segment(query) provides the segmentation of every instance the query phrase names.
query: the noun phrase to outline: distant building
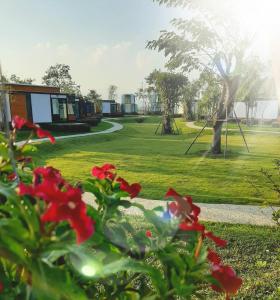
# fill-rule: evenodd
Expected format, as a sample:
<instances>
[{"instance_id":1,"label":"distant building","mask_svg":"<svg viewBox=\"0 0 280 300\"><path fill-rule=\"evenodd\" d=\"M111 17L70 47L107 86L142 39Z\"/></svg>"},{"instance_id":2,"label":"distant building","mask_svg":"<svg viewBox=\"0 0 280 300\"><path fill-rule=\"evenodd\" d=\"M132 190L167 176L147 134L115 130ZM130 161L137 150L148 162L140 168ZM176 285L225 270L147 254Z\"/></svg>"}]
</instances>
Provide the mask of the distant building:
<instances>
[{"instance_id":1,"label":"distant building","mask_svg":"<svg viewBox=\"0 0 280 300\"><path fill-rule=\"evenodd\" d=\"M102 100L102 114L105 116L122 116L122 112L120 104L118 103L114 100Z\"/></svg>"},{"instance_id":2,"label":"distant building","mask_svg":"<svg viewBox=\"0 0 280 300\"><path fill-rule=\"evenodd\" d=\"M161 113L162 109L161 108L161 103L160 103L158 94L155 92L153 93L149 93L148 96L149 106L148 110L152 113L157 114L157 113Z\"/></svg>"},{"instance_id":3,"label":"distant building","mask_svg":"<svg viewBox=\"0 0 280 300\"><path fill-rule=\"evenodd\" d=\"M75 95L60 93L60 88L51 86L27 84L7 83L2 86L7 95L6 100L6 107L7 117L10 122L15 115L17 115L35 123L39 123L43 124L45 123L72 122L79 120L80 121L86 118L91 118L96 116L94 103L85 100L81 97L76 97Z\"/></svg>"},{"instance_id":4,"label":"distant building","mask_svg":"<svg viewBox=\"0 0 280 300\"><path fill-rule=\"evenodd\" d=\"M255 101L255 106L251 107L249 107L248 115L250 119L263 120L277 120L280 114L280 104L279 100L275 99L268 100L264 99L260 99ZM239 101L235 102L234 107L237 117L241 119L246 117L246 113L247 109L246 104L245 102L237 102Z\"/></svg>"},{"instance_id":5,"label":"distant building","mask_svg":"<svg viewBox=\"0 0 280 300\"><path fill-rule=\"evenodd\" d=\"M137 113L137 109L136 98L134 94L126 94L122 95L121 105L122 111L125 114L133 114Z\"/></svg>"}]
</instances>

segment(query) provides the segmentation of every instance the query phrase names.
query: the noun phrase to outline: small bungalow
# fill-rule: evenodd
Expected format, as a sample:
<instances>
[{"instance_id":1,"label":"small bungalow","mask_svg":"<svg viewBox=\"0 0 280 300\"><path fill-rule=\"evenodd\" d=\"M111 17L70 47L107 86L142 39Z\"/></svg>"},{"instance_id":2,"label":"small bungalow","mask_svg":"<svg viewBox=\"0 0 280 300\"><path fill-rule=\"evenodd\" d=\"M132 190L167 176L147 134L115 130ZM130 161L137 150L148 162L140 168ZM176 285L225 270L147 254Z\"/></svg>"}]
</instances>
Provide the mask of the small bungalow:
<instances>
[{"instance_id":1,"label":"small bungalow","mask_svg":"<svg viewBox=\"0 0 280 300\"><path fill-rule=\"evenodd\" d=\"M115 117L122 116L121 105L114 100L102 100L102 112L103 116L110 116Z\"/></svg>"},{"instance_id":2,"label":"small bungalow","mask_svg":"<svg viewBox=\"0 0 280 300\"><path fill-rule=\"evenodd\" d=\"M137 111L136 98L134 94L125 94L123 95L122 96L122 112L125 114L133 114L137 113Z\"/></svg>"}]
</instances>

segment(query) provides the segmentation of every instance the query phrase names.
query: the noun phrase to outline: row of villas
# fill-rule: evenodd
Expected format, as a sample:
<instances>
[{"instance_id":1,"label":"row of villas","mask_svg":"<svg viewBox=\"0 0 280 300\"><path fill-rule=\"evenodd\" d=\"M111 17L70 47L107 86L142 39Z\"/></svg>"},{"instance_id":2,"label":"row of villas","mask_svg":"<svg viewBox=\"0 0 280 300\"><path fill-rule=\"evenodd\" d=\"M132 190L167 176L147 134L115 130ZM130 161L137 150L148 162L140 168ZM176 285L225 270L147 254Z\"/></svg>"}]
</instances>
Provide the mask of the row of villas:
<instances>
[{"instance_id":1,"label":"row of villas","mask_svg":"<svg viewBox=\"0 0 280 300\"><path fill-rule=\"evenodd\" d=\"M101 102L97 103L87 100L82 97L77 97L73 95L59 92L61 88L49 86L11 83L7 83L3 85L6 93L6 109L8 121L11 121L12 117L16 115L20 116L32 122L41 124L46 123L82 122L89 121L89 123L101 118L101 116L121 116L124 114L133 114L137 113L136 97L132 94L127 94L122 96L122 103L120 104L113 100L102 100Z\"/></svg>"},{"instance_id":2,"label":"row of villas","mask_svg":"<svg viewBox=\"0 0 280 300\"><path fill-rule=\"evenodd\" d=\"M98 111L93 102L87 101L82 98L78 98L73 95L61 93L59 88L48 86L23 84L7 83L3 88L7 95L5 104L6 106L7 117L10 122L13 116L17 115L26 119L32 122L41 124L46 123L73 122L88 120L95 121L93 120L100 119L101 112Z\"/></svg>"}]
</instances>

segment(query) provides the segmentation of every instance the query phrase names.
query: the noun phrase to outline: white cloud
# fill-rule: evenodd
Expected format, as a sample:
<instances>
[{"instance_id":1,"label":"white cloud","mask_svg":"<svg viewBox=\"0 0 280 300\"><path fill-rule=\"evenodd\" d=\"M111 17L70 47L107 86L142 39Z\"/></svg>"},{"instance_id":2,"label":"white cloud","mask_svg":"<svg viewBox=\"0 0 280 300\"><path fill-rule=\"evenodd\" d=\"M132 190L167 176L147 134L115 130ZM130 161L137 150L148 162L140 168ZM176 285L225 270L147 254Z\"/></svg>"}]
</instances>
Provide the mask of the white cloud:
<instances>
[{"instance_id":1,"label":"white cloud","mask_svg":"<svg viewBox=\"0 0 280 300\"><path fill-rule=\"evenodd\" d=\"M68 44L60 44L62 45L58 45L56 48L57 54L60 56L65 57L63 56L67 56L69 55L71 51L70 52L70 48Z\"/></svg>"},{"instance_id":2,"label":"white cloud","mask_svg":"<svg viewBox=\"0 0 280 300\"><path fill-rule=\"evenodd\" d=\"M125 49L129 48L132 44L131 42L127 41L123 41L118 43L114 45L113 45L112 49L117 50L121 49Z\"/></svg>"},{"instance_id":3,"label":"white cloud","mask_svg":"<svg viewBox=\"0 0 280 300\"><path fill-rule=\"evenodd\" d=\"M94 65L98 64L105 55L108 50L108 46L106 45L102 45L95 48L91 51L90 58L91 63Z\"/></svg>"},{"instance_id":4,"label":"white cloud","mask_svg":"<svg viewBox=\"0 0 280 300\"><path fill-rule=\"evenodd\" d=\"M162 59L160 59L160 55L157 52L145 49L137 52L136 57L136 66L139 71L144 71L150 69L152 72L152 69L160 67L162 67Z\"/></svg>"},{"instance_id":5,"label":"white cloud","mask_svg":"<svg viewBox=\"0 0 280 300\"><path fill-rule=\"evenodd\" d=\"M35 46L35 48L40 49L50 49L51 47L51 43L47 41L48 42L38 42Z\"/></svg>"}]
</instances>

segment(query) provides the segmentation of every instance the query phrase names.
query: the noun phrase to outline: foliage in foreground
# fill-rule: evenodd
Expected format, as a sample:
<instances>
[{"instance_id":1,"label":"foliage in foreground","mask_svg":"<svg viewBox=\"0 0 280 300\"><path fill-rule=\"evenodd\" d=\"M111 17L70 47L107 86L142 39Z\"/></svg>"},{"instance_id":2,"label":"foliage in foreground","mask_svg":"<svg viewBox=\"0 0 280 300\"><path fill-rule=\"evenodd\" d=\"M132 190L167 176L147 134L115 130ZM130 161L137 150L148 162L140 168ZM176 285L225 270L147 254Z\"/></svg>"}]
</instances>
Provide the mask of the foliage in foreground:
<instances>
[{"instance_id":1,"label":"foliage in foreground","mask_svg":"<svg viewBox=\"0 0 280 300\"><path fill-rule=\"evenodd\" d=\"M34 167L31 157L26 156L35 149L27 143L19 146L15 144L17 130L26 126L40 137L49 137L51 142L56 142L52 136L38 126L16 116L12 122L13 132L6 138L1 135L0 234L0 251L1 261L0 265L1 295L2 299L119 299L174 299L179 296L187 299L196 294L208 284L215 291L224 294L227 299L236 294L243 282L229 265L224 265L219 255L205 244L206 238L220 247L225 247L227 243L209 231L199 221L200 209L192 201L191 196L181 196L171 188L166 194L166 198L172 198L165 211L161 208L147 210L135 201L125 200L126 196L136 197L142 188L139 183L130 184L122 178L117 176L114 165L107 164L92 169L92 177L74 186L65 181L59 171L51 167ZM121 212L133 206L143 212L144 222L143 228L136 228ZM90 195L94 201L87 206L85 197Z\"/></svg>"}]
</instances>

